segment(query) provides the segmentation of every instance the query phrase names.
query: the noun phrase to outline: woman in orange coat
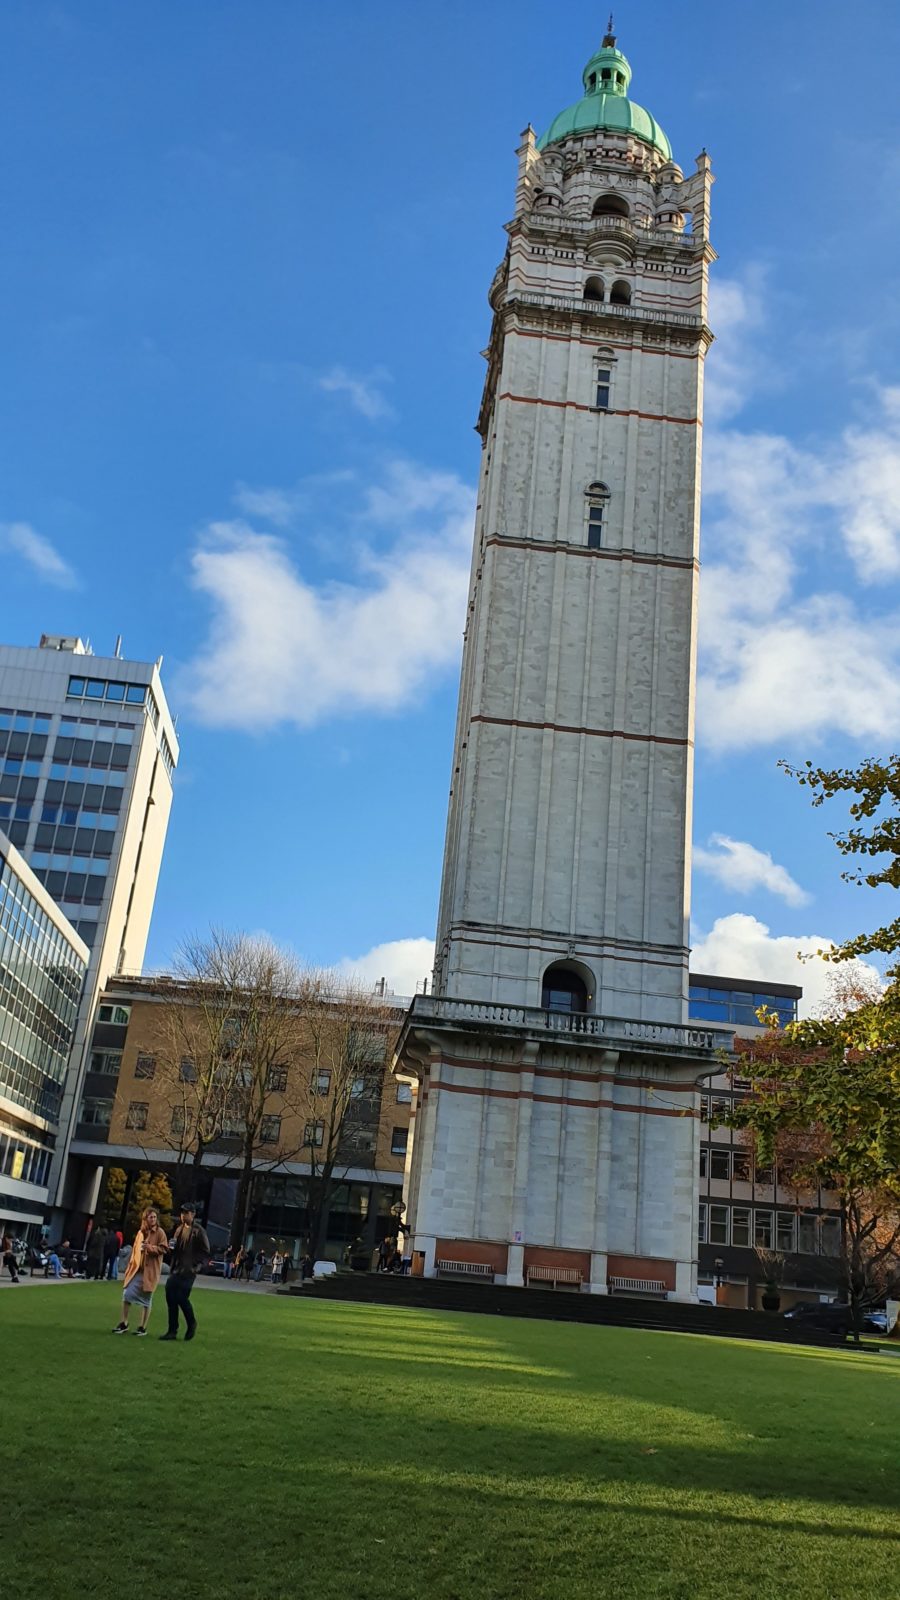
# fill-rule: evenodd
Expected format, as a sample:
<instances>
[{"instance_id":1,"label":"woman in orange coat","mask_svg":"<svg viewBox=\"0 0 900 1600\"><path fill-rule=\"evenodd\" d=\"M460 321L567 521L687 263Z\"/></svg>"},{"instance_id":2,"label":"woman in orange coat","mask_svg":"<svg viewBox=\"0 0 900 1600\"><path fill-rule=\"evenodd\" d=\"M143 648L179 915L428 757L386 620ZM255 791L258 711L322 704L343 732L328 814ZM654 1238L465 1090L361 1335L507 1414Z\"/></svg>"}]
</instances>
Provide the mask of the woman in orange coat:
<instances>
[{"instance_id":1,"label":"woman in orange coat","mask_svg":"<svg viewBox=\"0 0 900 1600\"><path fill-rule=\"evenodd\" d=\"M129 1312L132 1304L140 1306L140 1324L136 1331L136 1336L145 1336L152 1304L153 1294L160 1281L164 1256L169 1248L166 1233L159 1224L158 1213L153 1207L144 1211L125 1274L122 1308L122 1319L113 1332L119 1334L127 1333Z\"/></svg>"}]
</instances>

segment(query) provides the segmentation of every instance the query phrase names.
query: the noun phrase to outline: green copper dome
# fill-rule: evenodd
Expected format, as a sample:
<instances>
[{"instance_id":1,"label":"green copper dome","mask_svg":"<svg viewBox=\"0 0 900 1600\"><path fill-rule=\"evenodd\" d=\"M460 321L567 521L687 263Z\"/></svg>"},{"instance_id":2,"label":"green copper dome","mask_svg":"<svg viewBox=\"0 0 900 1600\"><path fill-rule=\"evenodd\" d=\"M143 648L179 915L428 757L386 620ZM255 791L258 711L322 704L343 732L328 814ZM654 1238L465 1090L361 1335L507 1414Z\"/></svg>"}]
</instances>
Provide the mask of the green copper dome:
<instances>
[{"instance_id":1,"label":"green copper dome","mask_svg":"<svg viewBox=\"0 0 900 1600\"><path fill-rule=\"evenodd\" d=\"M583 98L559 114L538 141L538 150L571 137L600 129L630 134L655 148L668 161L673 158L669 140L654 118L641 106L626 97L632 74L628 60L616 47L616 39L610 30L604 38L601 47L588 61L583 74L585 93Z\"/></svg>"}]
</instances>

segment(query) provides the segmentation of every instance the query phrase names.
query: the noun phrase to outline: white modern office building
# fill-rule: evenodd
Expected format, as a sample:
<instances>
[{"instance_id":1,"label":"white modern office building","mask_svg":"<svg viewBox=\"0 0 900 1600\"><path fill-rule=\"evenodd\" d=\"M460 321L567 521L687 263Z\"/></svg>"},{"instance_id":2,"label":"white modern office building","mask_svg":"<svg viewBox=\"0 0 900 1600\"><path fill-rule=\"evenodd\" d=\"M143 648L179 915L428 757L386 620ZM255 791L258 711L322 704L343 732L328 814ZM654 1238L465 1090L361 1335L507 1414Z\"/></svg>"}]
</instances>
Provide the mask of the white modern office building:
<instances>
[{"instance_id":1,"label":"white modern office building","mask_svg":"<svg viewBox=\"0 0 900 1600\"><path fill-rule=\"evenodd\" d=\"M110 975L141 970L172 801L172 776L178 757L178 742L160 678L160 662L130 662L117 653L98 657L79 638L45 634L36 647L0 646L0 825L89 951L87 973L78 1014L74 1043L59 1110L59 1132L48 1182L50 1203L64 1211L89 1214L95 1205L96 1165L67 1160L78 1109L98 996Z\"/></svg>"},{"instance_id":2,"label":"white modern office building","mask_svg":"<svg viewBox=\"0 0 900 1600\"><path fill-rule=\"evenodd\" d=\"M7 837L0 830L0 1230L21 1238L40 1231L48 1201L49 1185L59 1138L63 1099L89 956L88 948Z\"/></svg>"},{"instance_id":3,"label":"white modern office building","mask_svg":"<svg viewBox=\"0 0 900 1600\"><path fill-rule=\"evenodd\" d=\"M711 1071L720 1034L688 1021L688 944L703 367L712 336L706 324L711 170L705 151L685 178L655 117L628 98L631 67L610 33L583 69L583 97L556 117L539 140L529 126L522 138L507 251L489 290L493 316L480 418L482 455L432 994L414 1000L401 1039L396 1069L417 1083L407 1200L414 1227L414 1271L483 1270L505 1283L560 1282L601 1293L634 1288L691 1299L697 1284L698 1081Z\"/></svg>"}]
</instances>

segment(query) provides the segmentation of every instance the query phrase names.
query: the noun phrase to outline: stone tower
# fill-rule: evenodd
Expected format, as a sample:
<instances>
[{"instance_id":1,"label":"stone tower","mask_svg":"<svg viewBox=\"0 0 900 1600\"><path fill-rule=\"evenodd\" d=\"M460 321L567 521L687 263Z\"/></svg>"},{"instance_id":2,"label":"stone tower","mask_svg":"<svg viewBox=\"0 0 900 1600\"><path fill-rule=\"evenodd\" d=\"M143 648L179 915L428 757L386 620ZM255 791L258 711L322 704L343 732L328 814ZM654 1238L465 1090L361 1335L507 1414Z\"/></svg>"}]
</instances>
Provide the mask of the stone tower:
<instances>
[{"instance_id":1,"label":"stone tower","mask_svg":"<svg viewBox=\"0 0 900 1600\"><path fill-rule=\"evenodd\" d=\"M584 97L557 117L540 140L524 133L508 250L489 290L494 316L479 427L483 447L432 996L417 998L404 1027L398 1066L418 1083L408 1194L417 1271L463 1260L512 1284L558 1276L602 1292L616 1281L653 1282L684 1298L695 1288L695 1082L709 1064L710 1038L686 1027L691 808L703 361L712 336L706 326L710 165L704 152L686 180L658 123L627 95L632 70L610 32L584 69Z\"/></svg>"}]
</instances>

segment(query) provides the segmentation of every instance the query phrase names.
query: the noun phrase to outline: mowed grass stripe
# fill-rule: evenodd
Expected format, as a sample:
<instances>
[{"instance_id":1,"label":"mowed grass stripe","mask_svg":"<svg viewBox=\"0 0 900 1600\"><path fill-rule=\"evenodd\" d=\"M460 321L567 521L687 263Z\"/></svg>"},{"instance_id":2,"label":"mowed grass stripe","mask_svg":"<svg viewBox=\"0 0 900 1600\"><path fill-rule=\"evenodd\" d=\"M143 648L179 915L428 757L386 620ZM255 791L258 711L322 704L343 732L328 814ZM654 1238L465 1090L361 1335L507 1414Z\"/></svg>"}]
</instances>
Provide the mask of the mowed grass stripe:
<instances>
[{"instance_id":1,"label":"mowed grass stripe","mask_svg":"<svg viewBox=\"0 0 900 1600\"><path fill-rule=\"evenodd\" d=\"M145 1599L312 1596L317 1600L568 1600L642 1596L883 1600L898 1590L900 1479L897 1440L900 1359L626 1330L309 1301L196 1289L200 1334L191 1345L158 1343L165 1321L158 1304L147 1340L111 1337L119 1303L115 1286L87 1284L4 1290L0 1296L0 1346L6 1359L0 1465L9 1536L0 1547L0 1592L22 1600L138 1593Z\"/></svg>"}]
</instances>

